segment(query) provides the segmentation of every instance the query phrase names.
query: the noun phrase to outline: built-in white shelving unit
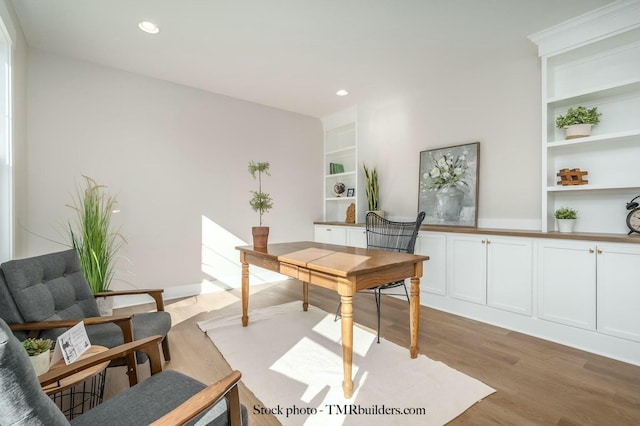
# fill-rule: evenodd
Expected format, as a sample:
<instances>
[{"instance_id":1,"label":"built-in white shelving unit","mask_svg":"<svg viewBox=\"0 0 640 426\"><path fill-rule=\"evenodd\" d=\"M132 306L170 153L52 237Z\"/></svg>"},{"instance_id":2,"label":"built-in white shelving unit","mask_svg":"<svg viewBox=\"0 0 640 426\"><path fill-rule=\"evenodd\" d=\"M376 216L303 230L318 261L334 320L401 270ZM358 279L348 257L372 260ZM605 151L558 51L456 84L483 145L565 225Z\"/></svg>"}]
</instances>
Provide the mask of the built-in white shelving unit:
<instances>
[{"instance_id":1,"label":"built-in white shelving unit","mask_svg":"<svg viewBox=\"0 0 640 426\"><path fill-rule=\"evenodd\" d=\"M627 233L625 203L640 193L640 0L622 0L533 35L529 38L538 45L542 68L542 232L555 231L554 211L561 206L571 207L579 211L576 232ZM599 125L594 126L591 137L565 140L563 131L555 127L555 119L569 109L580 105L588 108L597 107L602 114ZM556 174L562 168L587 170L588 185L560 186Z\"/></svg>"},{"instance_id":2,"label":"built-in white shelving unit","mask_svg":"<svg viewBox=\"0 0 640 426\"><path fill-rule=\"evenodd\" d=\"M346 211L351 203L356 204L356 213L358 209L357 197L358 193L357 118L356 107L335 113L330 116L323 118L324 136L324 196L323 200L324 210L324 220L331 222L344 222L346 218ZM344 193L337 197L333 190L336 183L343 183L346 189ZM338 164L342 166L343 172L336 172L331 168L331 164ZM347 190L353 190L353 195L349 196Z\"/></svg>"}]
</instances>

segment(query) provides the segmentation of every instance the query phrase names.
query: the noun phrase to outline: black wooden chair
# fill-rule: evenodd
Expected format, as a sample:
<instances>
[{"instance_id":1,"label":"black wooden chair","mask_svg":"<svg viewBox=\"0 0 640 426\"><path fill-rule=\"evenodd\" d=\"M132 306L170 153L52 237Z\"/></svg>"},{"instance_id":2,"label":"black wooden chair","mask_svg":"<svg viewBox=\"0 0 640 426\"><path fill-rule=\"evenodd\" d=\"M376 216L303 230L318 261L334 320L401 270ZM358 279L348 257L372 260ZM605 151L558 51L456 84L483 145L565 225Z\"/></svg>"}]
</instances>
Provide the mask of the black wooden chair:
<instances>
[{"instance_id":1,"label":"black wooden chair","mask_svg":"<svg viewBox=\"0 0 640 426\"><path fill-rule=\"evenodd\" d=\"M413 254L418 232L425 216L425 212L420 212L417 216L416 220L411 222L400 222L387 220L373 212L369 212L366 216L366 226L367 248L389 251L401 252ZM406 287L405 280L398 281L385 284L366 290L374 293L377 310L377 341L379 344L380 336L381 298L383 290L387 295L396 295L405 296L409 302L409 295ZM399 287L403 287L404 293L392 292ZM336 319L339 317L340 309L340 305L336 314ZM393 290L388 293L387 290Z\"/></svg>"}]
</instances>

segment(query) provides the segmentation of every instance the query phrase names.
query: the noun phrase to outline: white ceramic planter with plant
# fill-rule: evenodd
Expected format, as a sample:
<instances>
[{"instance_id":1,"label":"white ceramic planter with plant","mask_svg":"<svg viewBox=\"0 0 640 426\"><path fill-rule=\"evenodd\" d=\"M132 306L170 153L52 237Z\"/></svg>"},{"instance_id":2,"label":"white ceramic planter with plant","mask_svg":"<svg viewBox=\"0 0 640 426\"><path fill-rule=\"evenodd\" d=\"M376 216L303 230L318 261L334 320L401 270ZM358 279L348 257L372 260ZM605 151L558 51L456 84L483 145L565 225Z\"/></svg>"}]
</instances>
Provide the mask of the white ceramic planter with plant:
<instances>
[{"instance_id":1,"label":"white ceramic planter with plant","mask_svg":"<svg viewBox=\"0 0 640 426\"><path fill-rule=\"evenodd\" d=\"M577 218L577 211L573 209L565 207L561 207L555 211L554 215L556 219L558 226L558 231L562 233L569 233L573 232Z\"/></svg>"},{"instance_id":2,"label":"white ceramic planter with plant","mask_svg":"<svg viewBox=\"0 0 640 426\"><path fill-rule=\"evenodd\" d=\"M35 371L38 376L47 372L50 367L50 353L52 341L48 339L32 338L28 338L22 342L22 344L29 356Z\"/></svg>"},{"instance_id":3,"label":"white ceramic planter with plant","mask_svg":"<svg viewBox=\"0 0 640 426\"><path fill-rule=\"evenodd\" d=\"M565 139L571 139L590 136L591 132L592 126L598 124L601 114L596 107L589 109L582 106L578 106L574 108L569 108L565 115L559 115L556 119L556 127L565 131Z\"/></svg>"}]
</instances>

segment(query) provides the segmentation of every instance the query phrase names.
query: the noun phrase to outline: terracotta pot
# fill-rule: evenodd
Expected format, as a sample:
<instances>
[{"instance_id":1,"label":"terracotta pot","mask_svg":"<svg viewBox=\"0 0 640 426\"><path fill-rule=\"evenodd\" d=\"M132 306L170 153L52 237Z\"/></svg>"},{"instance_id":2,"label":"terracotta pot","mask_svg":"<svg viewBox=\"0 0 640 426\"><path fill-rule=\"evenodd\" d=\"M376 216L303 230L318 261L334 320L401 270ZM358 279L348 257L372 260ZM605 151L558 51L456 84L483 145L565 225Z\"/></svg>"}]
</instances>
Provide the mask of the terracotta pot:
<instances>
[{"instance_id":1,"label":"terracotta pot","mask_svg":"<svg viewBox=\"0 0 640 426\"><path fill-rule=\"evenodd\" d=\"M261 227L252 227L253 245L255 249L267 249L269 231L269 227L259 226Z\"/></svg>"}]
</instances>

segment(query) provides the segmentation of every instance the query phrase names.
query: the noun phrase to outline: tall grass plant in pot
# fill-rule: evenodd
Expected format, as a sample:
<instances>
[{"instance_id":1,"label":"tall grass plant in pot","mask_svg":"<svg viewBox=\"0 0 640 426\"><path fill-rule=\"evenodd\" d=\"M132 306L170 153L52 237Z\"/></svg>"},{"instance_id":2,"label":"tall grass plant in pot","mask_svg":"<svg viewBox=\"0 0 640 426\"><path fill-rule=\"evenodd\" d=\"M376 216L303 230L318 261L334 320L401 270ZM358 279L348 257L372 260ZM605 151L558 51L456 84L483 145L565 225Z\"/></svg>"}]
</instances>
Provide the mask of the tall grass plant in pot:
<instances>
[{"instance_id":1,"label":"tall grass plant in pot","mask_svg":"<svg viewBox=\"0 0 640 426\"><path fill-rule=\"evenodd\" d=\"M263 214L267 213L273 206L273 201L270 195L262 191L262 174L270 176L269 170L270 166L270 162L259 162L249 161L248 170L254 179L258 180L258 191L251 191L252 197L249 203L251 207L254 211L259 213L259 226L252 227L253 245L256 249L264 250L267 248L269 232L269 227L263 226Z\"/></svg>"},{"instance_id":2,"label":"tall grass plant in pot","mask_svg":"<svg viewBox=\"0 0 640 426\"><path fill-rule=\"evenodd\" d=\"M78 188L76 197L73 204L68 206L76 212L76 221L69 221L69 233L72 245L78 254L82 271L93 293L97 294L109 291L110 285L114 277L116 254L126 241L119 231L113 229L112 222L112 217L116 201L114 197L106 193L106 187L98 183L90 177L83 176L84 186ZM111 298L97 298L102 314L109 315Z\"/></svg>"}]
</instances>

